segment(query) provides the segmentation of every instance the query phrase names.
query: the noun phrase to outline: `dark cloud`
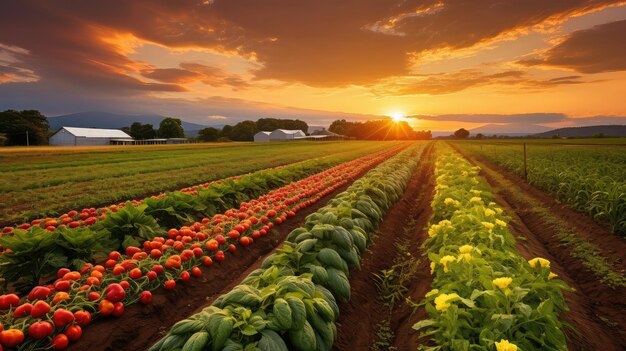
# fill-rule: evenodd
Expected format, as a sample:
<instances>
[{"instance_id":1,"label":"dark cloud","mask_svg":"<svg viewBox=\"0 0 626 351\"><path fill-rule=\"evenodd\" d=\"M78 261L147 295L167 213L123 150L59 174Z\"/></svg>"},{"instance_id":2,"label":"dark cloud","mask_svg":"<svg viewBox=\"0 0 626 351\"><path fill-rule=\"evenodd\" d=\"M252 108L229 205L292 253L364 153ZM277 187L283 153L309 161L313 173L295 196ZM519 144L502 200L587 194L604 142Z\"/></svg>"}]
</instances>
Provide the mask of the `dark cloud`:
<instances>
[{"instance_id":1,"label":"dark cloud","mask_svg":"<svg viewBox=\"0 0 626 351\"><path fill-rule=\"evenodd\" d=\"M234 88L245 88L250 85L238 75L228 73L219 68L195 63L181 63L179 68L167 68L163 69L157 68L146 69L141 71L142 76L151 79L166 83L183 84L199 82L215 87L226 86L230 86Z\"/></svg>"},{"instance_id":2,"label":"dark cloud","mask_svg":"<svg viewBox=\"0 0 626 351\"><path fill-rule=\"evenodd\" d=\"M123 90L183 90L175 84L147 84L127 74L141 64L130 59L111 44L102 40L102 36L129 33L141 39L171 47L200 47L232 52L256 58L263 66L255 72L257 78L270 78L316 86L338 86L352 84L370 84L378 79L408 74L409 57L426 51L445 48L454 49L466 48L520 29L614 4L622 0L562 0L558 1L532 0L447 0L349 0L340 2L333 0L305 1L282 0L150 1L53 1L24 0L6 3L0 15L0 43L22 46L31 52L27 64L44 79L61 78L74 84L113 87Z\"/></svg>"},{"instance_id":3,"label":"dark cloud","mask_svg":"<svg viewBox=\"0 0 626 351\"><path fill-rule=\"evenodd\" d=\"M515 86L525 89L540 89L557 85L576 84L584 83L586 81L581 80L582 76L568 76L549 79L538 79L529 77L525 72L517 70L504 71L492 74L483 72L475 69L465 69L467 70L424 75L414 75L394 78L389 80L383 84L373 88L373 92L378 95L413 95L424 94L435 95L455 93L469 88L490 85Z\"/></svg>"},{"instance_id":4,"label":"dark cloud","mask_svg":"<svg viewBox=\"0 0 626 351\"><path fill-rule=\"evenodd\" d=\"M559 44L549 49L541 57L529 58L518 62L527 66L546 65L572 69L582 73L596 73L626 70L626 20L622 20L595 26L589 29L574 32Z\"/></svg>"}]
</instances>

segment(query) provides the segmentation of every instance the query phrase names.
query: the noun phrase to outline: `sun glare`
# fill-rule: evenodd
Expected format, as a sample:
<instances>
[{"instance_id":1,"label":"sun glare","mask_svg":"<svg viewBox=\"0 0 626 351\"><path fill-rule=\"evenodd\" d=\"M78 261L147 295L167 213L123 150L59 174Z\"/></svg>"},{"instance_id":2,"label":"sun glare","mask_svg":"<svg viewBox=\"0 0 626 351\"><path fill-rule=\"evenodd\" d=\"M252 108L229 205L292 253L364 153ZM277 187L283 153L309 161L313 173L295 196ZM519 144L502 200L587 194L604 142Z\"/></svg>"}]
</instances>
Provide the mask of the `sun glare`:
<instances>
[{"instance_id":1,"label":"sun glare","mask_svg":"<svg viewBox=\"0 0 626 351\"><path fill-rule=\"evenodd\" d=\"M404 118L404 114L401 112L394 112L389 115L395 123L396 122L400 122L405 120Z\"/></svg>"}]
</instances>

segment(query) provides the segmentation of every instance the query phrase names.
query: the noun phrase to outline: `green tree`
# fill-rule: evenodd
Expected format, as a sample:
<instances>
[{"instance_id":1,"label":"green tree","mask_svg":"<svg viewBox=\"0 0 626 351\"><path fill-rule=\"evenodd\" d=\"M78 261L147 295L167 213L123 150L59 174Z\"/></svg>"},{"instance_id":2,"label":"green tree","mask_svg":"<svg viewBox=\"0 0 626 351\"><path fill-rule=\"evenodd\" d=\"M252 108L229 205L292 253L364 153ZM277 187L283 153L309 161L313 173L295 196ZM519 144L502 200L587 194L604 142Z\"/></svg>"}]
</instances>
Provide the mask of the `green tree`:
<instances>
[{"instance_id":1,"label":"green tree","mask_svg":"<svg viewBox=\"0 0 626 351\"><path fill-rule=\"evenodd\" d=\"M216 141L220 136L220 130L217 129L212 127L208 127L203 129L199 131L198 138L199 140L204 141Z\"/></svg>"},{"instance_id":2,"label":"green tree","mask_svg":"<svg viewBox=\"0 0 626 351\"><path fill-rule=\"evenodd\" d=\"M5 135L1 133L0 134L0 146L6 145L5 144L7 140L7 139L6 135Z\"/></svg>"},{"instance_id":3,"label":"green tree","mask_svg":"<svg viewBox=\"0 0 626 351\"><path fill-rule=\"evenodd\" d=\"M182 122L180 119L167 117L160 122L159 128L157 133L159 137L164 138L184 138L184 131L182 127Z\"/></svg>"},{"instance_id":4,"label":"green tree","mask_svg":"<svg viewBox=\"0 0 626 351\"><path fill-rule=\"evenodd\" d=\"M465 139L469 137L470 132L467 130L463 128L460 129L454 132L455 139L456 138L461 139Z\"/></svg>"},{"instance_id":5,"label":"green tree","mask_svg":"<svg viewBox=\"0 0 626 351\"><path fill-rule=\"evenodd\" d=\"M257 132L257 127L255 121L242 121L233 126L229 137L231 140L238 141L252 141L254 136Z\"/></svg>"},{"instance_id":6,"label":"green tree","mask_svg":"<svg viewBox=\"0 0 626 351\"><path fill-rule=\"evenodd\" d=\"M156 137L157 131L154 129L152 124L143 124L139 122L134 122L130 128L130 135L135 139L140 140L151 139Z\"/></svg>"},{"instance_id":7,"label":"green tree","mask_svg":"<svg viewBox=\"0 0 626 351\"><path fill-rule=\"evenodd\" d=\"M483 139L484 137L485 136L481 133L478 133L475 138L478 139Z\"/></svg>"},{"instance_id":8,"label":"green tree","mask_svg":"<svg viewBox=\"0 0 626 351\"><path fill-rule=\"evenodd\" d=\"M25 110L21 111L9 110L0 113L0 132L6 136L7 140L5 141L6 145L27 145L27 140L29 145L45 145L48 141L48 133L49 125L46 117L36 110Z\"/></svg>"},{"instance_id":9,"label":"green tree","mask_svg":"<svg viewBox=\"0 0 626 351\"><path fill-rule=\"evenodd\" d=\"M222 141L226 141L223 139L227 139L230 140L231 134L233 127L234 126L228 125L224 125L221 130L220 133L220 139L222 139Z\"/></svg>"}]
</instances>

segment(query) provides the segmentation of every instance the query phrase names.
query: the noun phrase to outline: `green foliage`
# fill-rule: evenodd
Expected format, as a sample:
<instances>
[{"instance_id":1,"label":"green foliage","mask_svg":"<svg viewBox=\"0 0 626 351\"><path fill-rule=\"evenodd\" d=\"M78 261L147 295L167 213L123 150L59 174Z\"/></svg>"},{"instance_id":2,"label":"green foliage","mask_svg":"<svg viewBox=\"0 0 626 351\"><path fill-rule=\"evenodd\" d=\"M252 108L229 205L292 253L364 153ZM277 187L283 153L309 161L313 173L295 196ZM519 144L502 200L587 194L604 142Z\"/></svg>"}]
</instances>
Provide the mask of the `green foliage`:
<instances>
[{"instance_id":1,"label":"green foliage","mask_svg":"<svg viewBox=\"0 0 626 351\"><path fill-rule=\"evenodd\" d=\"M145 208L145 214L152 217L157 220L158 224L162 227L167 228L173 228L194 222L194 220L202 216L207 207L203 204L198 196L194 196L181 192L173 192L164 196L153 198L148 198L144 200Z\"/></svg>"},{"instance_id":2,"label":"green foliage","mask_svg":"<svg viewBox=\"0 0 626 351\"><path fill-rule=\"evenodd\" d=\"M165 229L160 227L155 218L145 213L145 206L137 206L127 203L127 205L116 212L110 214L102 221L93 226L95 231L104 230L109 234L112 240L116 242L118 247L125 248L129 246L140 246L140 242L151 240L156 236L160 236L165 233Z\"/></svg>"},{"instance_id":3,"label":"green foliage","mask_svg":"<svg viewBox=\"0 0 626 351\"><path fill-rule=\"evenodd\" d=\"M44 145L48 143L48 133L49 125L46 117L36 110L25 110L21 111L9 110L0 113L0 133L4 134L5 141L0 143L0 145L27 145L27 131L28 133L28 143L31 145Z\"/></svg>"},{"instance_id":4,"label":"green foliage","mask_svg":"<svg viewBox=\"0 0 626 351\"><path fill-rule=\"evenodd\" d=\"M139 122L135 122L130 126L129 133L134 139L138 140L151 139L156 137L157 133L152 124L143 124Z\"/></svg>"},{"instance_id":5,"label":"green foliage","mask_svg":"<svg viewBox=\"0 0 626 351\"><path fill-rule=\"evenodd\" d=\"M220 130L216 128L210 127L208 127L203 129L198 132L198 138L199 140L208 142L215 141L220 137Z\"/></svg>"},{"instance_id":6,"label":"green foliage","mask_svg":"<svg viewBox=\"0 0 626 351\"><path fill-rule=\"evenodd\" d=\"M467 139L469 136L470 132L467 130L463 128L461 128L454 132L454 137L460 139Z\"/></svg>"},{"instance_id":7,"label":"green foliage","mask_svg":"<svg viewBox=\"0 0 626 351\"><path fill-rule=\"evenodd\" d=\"M60 267L69 267L77 270L84 265L86 261L97 260L102 260L106 258L106 253L112 250L111 244L107 237L106 233L85 228L67 229L61 229L51 232L38 227L33 227L27 231L21 230L14 231L14 235L5 235L0 237L0 243L6 250L11 248L12 252L6 252L0 256L0 276L4 277L5 289L7 283L11 282L17 290L28 290L33 286L39 284L42 279L52 277Z\"/></svg>"},{"instance_id":8,"label":"green foliage","mask_svg":"<svg viewBox=\"0 0 626 351\"><path fill-rule=\"evenodd\" d=\"M164 138L184 138L184 131L182 127L182 122L180 119L167 117L160 122L159 128L157 133L159 137Z\"/></svg>"}]
</instances>

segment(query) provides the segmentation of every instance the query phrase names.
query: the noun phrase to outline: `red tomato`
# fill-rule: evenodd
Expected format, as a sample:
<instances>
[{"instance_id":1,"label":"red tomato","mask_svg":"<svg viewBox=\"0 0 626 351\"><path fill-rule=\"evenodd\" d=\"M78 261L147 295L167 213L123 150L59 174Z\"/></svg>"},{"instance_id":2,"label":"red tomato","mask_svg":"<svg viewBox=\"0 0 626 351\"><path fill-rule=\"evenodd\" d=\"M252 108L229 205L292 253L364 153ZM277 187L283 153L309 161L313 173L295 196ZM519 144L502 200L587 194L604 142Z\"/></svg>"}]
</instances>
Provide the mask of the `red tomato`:
<instances>
[{"instance_id":1,"label":"red tomato","mask_svg":"<svg viewBox=\"0 0 626 351\"><path fill-rule=\"evenodd\" d=\"M67 268L62 268L57 271L57 278L61 279L64 275L70 272L71 271Z\"/></svg>"},{"instance_id":2,"label":"red tomato","mask_svg":"<svg viewBox=\"0 0 626 351\"><path fill-rule=\"evenodd\" d=\"M65 280L59 280L54 283L54 287L56 291L69 291L71 285L69 281Z\"/></svg>"},{"instance_id":3,"label":"red tomato","mask_svg":"<svg viewBox=\"0 0 626 351\"><path fill-rule=\"evenodd\" d=\"M213 261L210 256L204 256L202 260L203 260L203 264L206 266L208 266L212 265Z\"/></svg>"},{"instance_id":4,"label":"red tomato","mask_svg":"<svg viewBox=\"0 0 626 351\"><path fill-rule=\"evenodd\" d=\"M16 308L13 313L13 316L16 318L23 317L31 314L33 306L29 303L24 303Z\"/></svg>"},{"instance_id":5,"label":"red tomato","mask_svg":"<svg viewBox=\"0 0 626 351\"><path fill-rule=\"evenodd\" d=\"M6 294L8 295L4 295L0 296L0 310L4 310L9 308L12 307L18 306L20 302L20 298L15 294Z\"/></svg>"},{"instance_id":6,"label":"red tomato","mask_svg":"<svg viewBox=\"0 0 626 351\"><path fill-rule=\"evenodd\" d=\"M15 329L8 329L0 332L0 341L3 346L10 348L17 346L24 341L24 334L21 330Z\"/></svg>"},{"instance_id":7,"label":"red tomato","mask_svg":"<svg viewBox=\"0 0 626 351\"><path fill-rule=\"evenodd\" d=\"M260 231L256 230L252 233L251 237L254 239L258 239L261 236Z\"/></svg>"},{"instance_id":8,"label":"red tomato","mask_svg":"<svg viewBox=\"0 0 626 351\"><path fill-rule=\"evenodd\" d=\"M31 317L36 318L42 317L43 316L49 312L50 312L50 306L47 302L43 301L37 301L33 306L31 312Z\"/></svg>"},{"instance_id":9,"label":"red tomato","mask_svg":"<svg viewBox=\"0 0 626 351\"><path fill-rule=\"evenodd\" d=\"M126 294L125 290L124 290L123 286L117 283L113 283L108 286L107 287L105 291L105 298L110 301L112 302L116 302L120 301L125 298Z\"/></svg>"},{"instance_id":10,"label":"red tomato","mask_svg":"<svg viewBox=\"0 0 626 351\"><path fill-rule=\"evenodd\" d=\"M226 242L226 240L224 236L222 235L217 235L215 238L216 241L221 245L225 244Z\"/></svg>"},{"instance_id":11,"label":"red tomato","mask_svg":"<svg viewBox=\"0 0 626 351\"><path fill-rule=\"evenodd\" d=\"M100 299L101 295L99 293L95 292L89 292L88 295L88 300L91 301L96 301Z\"/></svg>"},{"instance_id":12,"label":"red tomato","mask_svg":"<svg viewBox=\"0 0 626 351\"><path fill-rule=\"evenodd\" d=\"M228 250L233 253L237 251L237 247L233 244L231 244L228 246Z\"/></svg>"},{"instance_id":13,"label":"red tomato","mask_svg":"<svg viewBox=\"0 0 626 351\"><path fill-rule=\"evenodd\" d=\"M121 256L121 254L117 251L112 251L108 256L109 259L117 261Z\"/></svg>"},{"instance_id":14,"label":"red tomato","mask_svg":"<svg viewBox=\"0 0 626 351\"><path fill-rule=\"evenodd\" d=\"M176 285L176 282L173 280L167 280L164 284L164 285L167 290L171 290L175 289Z\"/></svg>"},{"instance_id":15,"label":"red tomato","mask_svg":"<svg viewBox=\"0 0 626 351\"><path fill-rule=\"evenodd\" d=\"M157 259L162 256L162 254L161 250L157 249L153 249L150 251L150 255L153 259Z\"/></svg>"},{"instance_id":16,"label":"red tomato","mask_svg":"<svg viewBox=\"0 0 626 351\"><path fill-rule=\"evenodd\" d=\"M89 324L91 320L91 313L83 310L78 311L74 312L74 316L76 321L80 326L84 326Z\"/></svg>"},{"instance_id":17,"label":"red tomato","mask_svg":"<svg viewBox=\"0 0 626 351\"><path fill-rule=\"evenodd\" d=\"M219 248L219 244L217 240L213 239L209 239L205 245L205 246L208 251L214 251L218 249Z\"/></svg>"},{"instance_id":18,"label":"red tomato","mask_svg":"<svg viewBox=\"0 0 626 351\"><path fill-rule=\"evenodd\" d=\"M112 273L114 274L112 275L119 275L125 272L126 270L123 266L119 265L115 265L115 266Z\"/></svg>"},{"instance_id":19,"label":"red tomato","mask_svg":"<svg viewBox=\"0 0 626 351\"><path fill-rule=\"evenodd\" d=\"M179 231L176 229L170 229L167 234L168 236L168 238L173 239L177 236L179 235Z\"/></svg>"},{"instance_id":20,"label":"red tomato","mask_svg":"<svg viewBox=\"0 0 626 351\"><path fill-rule=\"evenodd\" d=\"M53 339L51 344L54 349L57 350L61 350L66 348L69 344L69 340L67 336L65 334L61 333L62 334L59 334Z\"/></svg>"},{"instance_id":21,"label":"red tomato","mask_svg":"<svg viewBox=\"0 0 626 351\"><path fill-rule=\"evenodd\" d=\"M191 270L191 275L194 277L198 278L202 276L202 272L200 268L198 267L193 267Z\"/></svg>"},{"instance_id":22,"label":"red tomato","mask_svg":"<svg viewBox=\"0 0 626 351\"><path fill-rule=\"evenodd\" d=\"M151 281L157 278L157 276L158 276L156 272L151 270L152 271L150 271L146 273L146 277Z\"/></svg>"},{"instance_id":23,"label":"red tomato","mask_svg":"<svg viewBox=\"0 0 626 351\"><path fill-rule=\"evenodd\" d=\"M40 321L38 322L32 323L28 329L28 335L35 339L42 339L52 335L54 329L51 323L44 321Z\"/></svg>"},{"instance_id":24,"label":"red tomato","mask_svg":"<svg viewBox=\"0 0 626 351\"><path fill-rule=\"evenodd\" d=\"M162 265L154 265L151 270L157 273L157 274L162 273L164 269Z\"/></svg>"},{"instance_id":25,"label":"red tomato","mask_svg":"<svg viewBox=\"0 0 626 351\"><path fill-rule=\"evenodd\" d=\"M244 237L246 236L240 238L239 243L244 246L246 246L250 245L251 241L252 240L248 237Z\"/></svg>"},{"instance_id":26,"label":"red tomato","mask_svg":"<svg viewBox=\"0 0 626 351\"><path fill-rule=\"evenodd\" d=\"M99 312L101 316L107 316L112 314L115 307L113 303L112 302L105 299L105 300L100 301L99 306Z\"/></svg>"},{"instance_id":27,"label":"red tomato","mask_svg":"<svg viewBox=\"0 0 626 351\"><path fill-rule=\"evenodd\" d=\"M148 256L149 255L145 252L138 252L133 255L132 254L132 259L135 260L140 261L146 259Z\"/></svg>"},{"instance_id":28,"label":"red tomato","mask_svg":"<svg viewBox=\"0 0 626 351\"><path fill-rule=\"evenodd\" d=\"M124 280L119 283L122 287L125 291L126 290L130 289L130 284L129 282Z\"/></svg>"},{"instance_id":29,"label":"red tomato","mask_svg":"<svg viewBox=\"0 0 626 351\"><path fill-rule=\"evenodd\" d=\"M50 288L45 287L41 286L35 286L31 291L28 296L28 299L31 301L38 299L44 299L48 297L51 293L52 292Z\"/></svg>"},{"instance_id":30,"label":"red tomato","mask_svg":"<svg viewBox=\"0 0 626 351\"><path fill-rule=\"evenodd\" d=\"M62 279L64 280L68 280L75 281L80 279L81 275L79 272L75 271L71 271L63 275Z\"/></svg>"},{"instance_id":31,"label":"red tomato","mask_svg":"<svg viewBox=\"0 0 626 351\"><path fill-rule=\"evenodd\" d=\"M82 328L78 325L70 325L65 331L65 333L70 341L77 341L82 335Z\"/></svg>"},{"instance_id":32,"label":"red tomato","mask_svg":"<svg viewBox=\"0 0 626 351\"><path fill-rule=\"evenodd\" d=\"M73 313L65 309L57 309L54 313L52 318L53 322L56 327L61 328L73 322L74 321L74 317Z\"/></svg>"},{"instance_id":33,"label":"red tomato","mask_svg":"<svg viewBox=\"0 0 626 351\"><path fill-rule=\"evenodd\" d=\"M198 247L194 248L193 247L192 253L193 251L193 255L197 258L201 257L204 253L202 249Z\"/></svg>"},{"instance_id":34,"label":"red tomato","mask_svg":"<svg viewBox=\"0 0 626 351\"><path fill-rule=\"evenodd\" d=\"M182 273L181 271L180 277L183 282L187 282L190 278L190 273L187 271L183 271Z\"/></svg>"},{"instance_id":35,"label":"red tomato","mask_svg":"<svg viewBox=\"0 0 626 351\"><path fill-rule=\"evenodd\" d=\"M141 269L137 268L133 268L129 273L129 277L132 279L136 280L142 277L143 275Z\"/></svg>"},{"instance_id":36,"label":"red tomato","mask_svg":"<svg viewBox=\"0 0 626 351\"><path fill-rule=\"evenodd\" d=\"M149 291L142 291L140 295L140 303L145 304L149 304L152 300L152 293Z\"/></svg>"},{"instance_id":37,"label":"red tomato","mask_svg":"<svg viewBox=\"0 0 626 351\"><path fill-rule=\"evenodd\" d=\"M220 250L216 252L215 257L216 261L221 262L225 260L224 252Z\"/></svg>"},{"instance_id":38,"label":"red tomato","mask_svg":"<svg viewBox=\"0 0 626 351\"><path fill-rule=\"evenodd\" d=\"M228 237L232 239L236 239L239 238L240 234L239 232L235 230L230 230L232 231L229 231L227 235L228 235Z\"/></svg>"}]
</instances>

